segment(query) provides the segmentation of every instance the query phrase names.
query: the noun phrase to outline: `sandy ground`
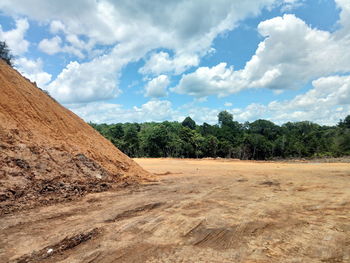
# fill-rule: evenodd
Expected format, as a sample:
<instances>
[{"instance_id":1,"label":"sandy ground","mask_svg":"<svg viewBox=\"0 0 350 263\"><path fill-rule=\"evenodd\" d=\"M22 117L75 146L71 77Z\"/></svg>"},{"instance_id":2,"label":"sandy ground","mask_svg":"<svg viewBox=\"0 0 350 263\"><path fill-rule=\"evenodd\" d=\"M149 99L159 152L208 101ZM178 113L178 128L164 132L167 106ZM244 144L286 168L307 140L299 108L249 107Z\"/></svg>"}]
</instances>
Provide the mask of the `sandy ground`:
<instances>
[{"instance_id":1,"label":"sandy ground","mask_svg":"<svg viewBox=\"0 0 350 263\"><path fill-rule=\"evenodd\" d=\"M159 181L140 186L133 186L113 191L90 194L77 201L38 208L0 217L0 262L174 262L260 262L308 262L350 262L350 163L280 163L214 160L140 159L134 160L149 171L156 174Z\"/></svg>"}]
</instances>

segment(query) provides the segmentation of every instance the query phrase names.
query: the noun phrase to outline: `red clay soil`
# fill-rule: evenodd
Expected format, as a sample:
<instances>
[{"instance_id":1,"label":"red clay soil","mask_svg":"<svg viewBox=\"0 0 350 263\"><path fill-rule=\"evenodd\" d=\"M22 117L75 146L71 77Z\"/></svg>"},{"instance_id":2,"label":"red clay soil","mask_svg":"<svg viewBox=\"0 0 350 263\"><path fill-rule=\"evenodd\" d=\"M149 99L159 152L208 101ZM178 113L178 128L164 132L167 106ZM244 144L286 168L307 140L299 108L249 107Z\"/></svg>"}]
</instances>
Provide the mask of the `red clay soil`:
<instances>
[{"instance_id":1,"label":"red clay soil","mask_svg":"<svg viewBox=\"0 0 350 263\"><path fill-rule=\"evenodd\" d=\"M86 193L103 191L118 185L144 181L150 179L150 174L128 157L76 115L58 103L41 89L0 60L0 211L0 215L24 208L60 201L71 200Z\"/></svg>"}]
</instances>

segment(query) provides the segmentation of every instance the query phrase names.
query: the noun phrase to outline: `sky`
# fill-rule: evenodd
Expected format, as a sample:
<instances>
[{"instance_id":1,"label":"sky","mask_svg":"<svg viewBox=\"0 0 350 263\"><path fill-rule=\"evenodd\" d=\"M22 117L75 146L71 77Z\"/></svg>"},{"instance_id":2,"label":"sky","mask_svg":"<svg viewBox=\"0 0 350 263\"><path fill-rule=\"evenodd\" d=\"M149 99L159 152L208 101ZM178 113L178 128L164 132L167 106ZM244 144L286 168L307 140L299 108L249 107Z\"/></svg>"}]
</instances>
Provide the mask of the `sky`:
<instances>
[{"instance_id":1,"label":"sky","mask_svg":"<svg viewBox=\"0 0 350 263\"><path fill-rule=\"evenodd\" d=\"M325 125L333 125L350 114L350 0L170 0L59 0L0 0L0 41L6 41L15 57L15 68L62 104L87 121L98 123L181 121L188 115L199 124L206 122L215 125L219 111L226 110L233 115L234 120L241 122L265 119L281 124L290 121L310 121Z\"/></svg>"}]
</instances>

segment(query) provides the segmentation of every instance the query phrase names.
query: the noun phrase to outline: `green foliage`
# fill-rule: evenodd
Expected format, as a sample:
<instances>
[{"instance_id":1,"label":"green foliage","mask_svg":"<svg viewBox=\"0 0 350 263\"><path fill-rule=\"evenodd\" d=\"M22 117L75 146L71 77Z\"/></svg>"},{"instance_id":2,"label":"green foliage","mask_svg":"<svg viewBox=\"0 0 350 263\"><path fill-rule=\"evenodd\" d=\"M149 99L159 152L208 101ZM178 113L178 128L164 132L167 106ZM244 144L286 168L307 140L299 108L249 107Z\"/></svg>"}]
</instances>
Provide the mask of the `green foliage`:
<instances>
[{"instance_id":1,"label":"green foliage","mask_svg":"<svg viewBox=\"0 0 350 263\"><path fill-rule=\"evenodd\" d=\"M196 124L194 120L191 119L193 118L187 117L183 120L182 125L183 126L189 128L193 130L196 128Z\"/></svg>"},{"instance_id":2,"label":"green foliage","mask_svg":"<svg viewBox=\"0 0 350 263\"><path fill-rule=\"evenodd\" d=\"M175 122L149 123L139 124L135 123L101 124L89 124L125 153L132 157L167 157L190 158L215 157L263 160L275 158L291 158L324 157L350 155L350 115L333 127L319 125L308 121L298 122L289 122L279 126L268 120L257 120L251 123L247 122L243 124L234 121L232 115L225 110L218 115L218 125L212 125L205 123L198 125L188 116L182 123Z\"/></svg>"},{"instance_id":3,"label":"green foliage","mask_svg":"<svg viewBox=\"0 0 350 263\"><path fill-rule=\"evenodd\" d=\"M12 56L9 48L6 43L7 42L1 41L0 42L0 58L4 60L8 65L12 67L13 65L13 56Z\"/></svg>"},{"instance_id":4,"label":"green foliage","mask_svg":"<svg viewBox=\"0 0 350 263\"><path fill-rule=\"evenodd\" d=\"M231 114L225 110L226 111L221 111L218 115L218 122L220 126L222 126L229 125L233 120L233 115Z\"/></svg>"},{"instance_id":5,"label":"green foliage","mask_svg":"<svg viewBox=\"0 0 350 263\"><path fill-rule=\"evenodd\" d=\"M350 115L348 115L345 119L338 124L337 136L336 137L335 143L337 147L335 148L339 151L338 154L339 155L345 154L350 155Z\"/></svg>"},{"instance_id":6,"label":"green foliage","mask_svg":"<svg viewBox=\"0 0 350 263\"><path fill-rule=\"evenodd\" d=\"M340 121L338 125L338 126L342 128L346 128L350 129L350 115L348 115L345 119Z\"/></svg>"},{"instance_id":7,"label":"green foliage","mask_svg":"<svg viewBox=\"0 0 350 263\"><path fill-rule=\"evenodd\" d=\"M203 143L202 146L202 150L203 156L208 157L217 157L217 153L219 145L219 141L215 136L211 135L204 137Z\"/></svg>"},{"instance_id":8,"label":"green foliage","mask_svg":"<svg viewBox=\"0 0 350 263\"><path fill-rule=\"evenodd\" d=\"M139 152L140 144L140 142L138 136L139 127L138 124L131 124L126 127L125 130L122 140L121 147L124 153L125 153L129 156L133 157L137 157Z\"/></svg>"},{"instance_id":9,"label":"green foliage","mask_svg":"<svg viewBox=\"0 0 350 263\"><path fill-rule=\"evenodd\" d=\"M247 135L244 141L246 157L250 159L262 160L271 158L273 155L273 150L274 146L272 141L269 140L264 136L260 134L256 134L252 133Z\"/></svg>"}]
</instances>

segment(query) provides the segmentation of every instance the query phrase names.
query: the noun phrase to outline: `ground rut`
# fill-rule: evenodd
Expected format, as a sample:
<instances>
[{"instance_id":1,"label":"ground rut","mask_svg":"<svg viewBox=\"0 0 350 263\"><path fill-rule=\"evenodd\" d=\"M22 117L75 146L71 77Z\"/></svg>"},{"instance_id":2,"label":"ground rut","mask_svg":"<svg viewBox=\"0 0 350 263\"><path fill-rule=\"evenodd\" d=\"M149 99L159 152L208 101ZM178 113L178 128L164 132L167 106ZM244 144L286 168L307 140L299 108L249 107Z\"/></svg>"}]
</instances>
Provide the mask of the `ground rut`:
<instances>
[{"instance_id":1,"label":"ground rut","mask_svg":"<svg viewBox=\"0 0 350 263\"><path fill-rule=\"evenodd\" d=\"M243 224L223 227L207 227L202 223L197 226L185 235L188 238L191 245L205 247L210 247L216 249L225 249L234 248L245 244L247 237L255 236L258 235L267 229L271 228L274 226L272 222L254 221Z\"/></svg>"}]
</instances>

